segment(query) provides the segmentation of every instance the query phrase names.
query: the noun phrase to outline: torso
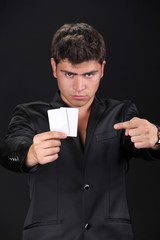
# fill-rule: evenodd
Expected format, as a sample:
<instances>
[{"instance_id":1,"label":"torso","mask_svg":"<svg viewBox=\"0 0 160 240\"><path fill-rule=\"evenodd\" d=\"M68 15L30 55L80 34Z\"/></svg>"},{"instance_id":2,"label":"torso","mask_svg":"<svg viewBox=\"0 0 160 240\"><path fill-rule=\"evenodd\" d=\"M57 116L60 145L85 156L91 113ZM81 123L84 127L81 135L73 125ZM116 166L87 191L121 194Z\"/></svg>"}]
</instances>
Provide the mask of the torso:
<instances>
[{"instance_id":1,"label":"torso","mask_svg":"<svg viewBox=\"0 0 160 240\"><path fill-rule=\"evenodd\" d=\"M86 135L86 131L89 117L90 113L90 111L83 116L84 117L79 116L78 125L78 131L81 142L84 148L85 145Z\"/></svg>"},{"instance_id":2,"label":"torso","mask_svg":"<svg viewBox=\"0 0 160 240\"><path fill-rule=\"evenodd\" d=\"M78 128L79 135L81 142L84 148L85 145L86 133L86 127L82 126ZM87 125L86 124L86 126L87 126Z\"/></svg>"}]
</instances>

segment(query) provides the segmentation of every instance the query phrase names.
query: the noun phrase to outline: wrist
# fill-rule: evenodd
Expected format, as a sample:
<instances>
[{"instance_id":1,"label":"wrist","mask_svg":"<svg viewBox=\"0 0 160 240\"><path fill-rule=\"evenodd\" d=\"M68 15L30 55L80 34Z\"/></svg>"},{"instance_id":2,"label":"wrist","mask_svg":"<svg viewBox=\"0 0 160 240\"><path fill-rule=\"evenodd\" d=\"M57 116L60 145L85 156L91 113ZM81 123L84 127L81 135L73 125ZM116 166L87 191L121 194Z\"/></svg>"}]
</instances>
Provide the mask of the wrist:
<instances>
[{"instance_id":1,"label":"wrist","mask_svg":"<svg viewBox=\"0 0 160 240\"><path fill-rule=\"evenodd\" d=\"M152 147L151 148L151 149L156 150L160 150L160 127L156 125L155 125L157 128L157 140L154 146Z\"/></svg>"},{"instance_id":2,"label":"wrist","mask_svg":"<svg viewBox=\"0 0 160 240\"><path fill-rule=\"evenodd\" d=\"M158 150L156 151L160 150L160 144L156 144L152 147L151 148L151 149L156 150Z\"/></svg>"},{"instance_id":3,"label":"wrist","mask_svg":"<svg viewBox=\"0 0 160 240\"><path fill-rule=\"evenodd\" d=\"M157 127L157 142L155 144L157 147L159 145L160 147L160 127L159 126L155 126Z\"/></svg>"},{"instance_id":4,"label":"wrist","mask_svg":"<svg viewBox=\"0 0 160 240\"><path fill-rule=\"evenodd\" d=\"M28 152L27 157L26 155L25 165L27 168L31 168L37 165L38 163L34 157L32 147L33 149L33 145L31 145Z\"/></svg>"}]
</instances>

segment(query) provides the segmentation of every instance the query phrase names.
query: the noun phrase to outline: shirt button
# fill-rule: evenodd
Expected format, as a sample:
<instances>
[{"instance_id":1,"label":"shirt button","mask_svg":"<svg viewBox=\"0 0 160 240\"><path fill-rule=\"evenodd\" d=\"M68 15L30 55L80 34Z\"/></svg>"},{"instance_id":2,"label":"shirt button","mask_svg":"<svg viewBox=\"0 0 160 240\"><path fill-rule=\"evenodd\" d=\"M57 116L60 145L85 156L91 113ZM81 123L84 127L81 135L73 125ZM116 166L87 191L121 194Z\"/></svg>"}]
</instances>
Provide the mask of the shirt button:
<instances>
[{"instance_id":1,"label":"shirt button","mask_svg":"<svg viewBox=\"0 0 160 240\"><path fill-rule=\"evenodd\" d=\"M87 184L85 184L84 187L84 189L88 191L90 188L91 187Z\"/></svg>"},{"instance_id":2,"label":"shirt button","mask_svg":"<svg viewBox=\"0 0 160 240\"><path fill-rule=\"evenodd\" d=\"M85 230L89 230L91 228L90 224L86 223L85 226Z\"/></svg>"}]
</instances>

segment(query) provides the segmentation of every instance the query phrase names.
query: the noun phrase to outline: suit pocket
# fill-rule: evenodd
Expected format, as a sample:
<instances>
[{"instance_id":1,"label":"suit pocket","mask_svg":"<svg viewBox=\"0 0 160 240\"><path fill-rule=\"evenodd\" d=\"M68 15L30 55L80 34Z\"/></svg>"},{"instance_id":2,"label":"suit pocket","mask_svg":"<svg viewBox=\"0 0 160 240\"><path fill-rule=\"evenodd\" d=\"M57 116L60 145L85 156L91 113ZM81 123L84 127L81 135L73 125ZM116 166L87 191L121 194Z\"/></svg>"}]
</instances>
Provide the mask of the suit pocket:
<instances>
[{"instance_id":1,"label":"suit pocket","mask_svg":"<svg viewBox=\"0 0 160 240\"><path fill-rule=\"evenodd\" d=\"M112 224L116 223L115 224L121 223L119 224L131 224L131 220L130 219L120 218L106 218L103 220L107 223L114 223Z\"/></svg>"},{"instance_id":2,"label":"suit pocket","mask_svg":"<svg viewBox=\"0 0 160 240\"><path fill-rule=\"evenodd\" d=\"M62 236L62 232L63 220L52 220L48 221L41 221L35 222L24 227L23 236L23 240L36 240L38 239L43 240L47 240L58 239Z\"/></svg>"},{"instance_id":3,"label":"suit pocket","mask_svg":"<svg viewBox=\"0 0 160 240\"><path fill-rule=\"evenodd\" d=\"M129 240L133 240L133 233L132 228L131 221L130 219L116 218L105 218L104 223L105 221L106 238L107 239L114 239L123 240L125 239Z\"/></svg>"},{"instance_id":4,"label":"suit pocket","mask_svg":"<svg viewBox=\"0 0 160 240\"><path fill-rule=\"evenodd\" d=\"M33 228L42 226L46 226L53 225L62 224L63 222L63 220L49 220L51 221L46 221L44 222L38 221L30 224L24 227L24 230Z\"/></svg>"},{"instance_id":5,"label":"suit pocket","mask_svg":"<svg viewBox=\"0 0 160 240\"><path fill-rule=\"evenodd\" d=\"M96 141L101 141L109 139L116 138L117 136L117 131L113 131L109 132L107 131L103 131L105 132L97 133L96 136Z\"/></svg>"}]
</instances>

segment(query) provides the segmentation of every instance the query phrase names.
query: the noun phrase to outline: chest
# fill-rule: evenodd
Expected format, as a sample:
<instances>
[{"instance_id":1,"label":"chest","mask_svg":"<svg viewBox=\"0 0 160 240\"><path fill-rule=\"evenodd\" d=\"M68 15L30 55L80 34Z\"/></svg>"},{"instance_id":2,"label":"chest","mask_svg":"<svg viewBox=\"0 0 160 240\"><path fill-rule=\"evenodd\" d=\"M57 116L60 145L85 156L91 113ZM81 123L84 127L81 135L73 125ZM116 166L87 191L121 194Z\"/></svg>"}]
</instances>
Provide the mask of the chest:
<instances>
[{"instance_id":1,"label":"chest","mask_svg":"<svg viewBox=\"0 0 160 240\"><path fill-rule=\"evenodd\" d=\"M83 147L85 146L86 136L87 125L88 125L89 114L90 113L86 114L82 117L79 117L78 124L78 134L80 139L83 146Z\"/></svg>"},{"instance_id":2,"label":"chest","mask_svg":"<svg viewBox=\"0 0 160 240\"><path fill-rule=\"evenodd\" d=\"M78 127L78 134L80 139L83 146L84 147L85 146L86 134L87 123L88 121L84 122L81 122Z\"/></svg>"}]
</instances>

